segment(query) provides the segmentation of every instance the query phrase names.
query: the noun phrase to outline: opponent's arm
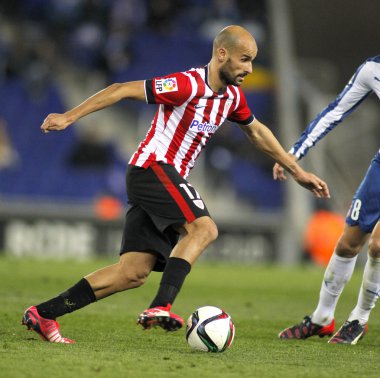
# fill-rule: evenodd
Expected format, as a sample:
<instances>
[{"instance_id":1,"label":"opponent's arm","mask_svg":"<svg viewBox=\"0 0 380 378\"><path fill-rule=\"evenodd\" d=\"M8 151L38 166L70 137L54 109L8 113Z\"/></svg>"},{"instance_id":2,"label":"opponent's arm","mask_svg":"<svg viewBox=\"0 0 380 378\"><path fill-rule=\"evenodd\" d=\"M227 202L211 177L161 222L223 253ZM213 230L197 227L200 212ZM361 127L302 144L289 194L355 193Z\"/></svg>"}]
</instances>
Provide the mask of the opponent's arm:
<instances>
[{"instance_id":1,"label":"opponent's arm","mask_svg":"<svg viewBox=\"0 0 380 378\"><path fill-rule=\"evenodd\" d=\"M373 78L373 73L370 64L370 59L359 67L341 93L310 122L299 138L294 144L288 155L295 161L304 157L312 147L313 147L348 116L352 113L363 100L372 92ZM273 179L286 180L286 174L283 167L276 163L273 168Z\"/></svg>"},{"instance_id":2,"label":"opponent's arm","mask_svg":"<svg viewBox=\"0 0 380 378\"><path fill-rule=\"evenodd\" d=\"M260 150L267 154L283 167L287 171L289 172L297 183L311 191L319 198L325 197L330 198L328 187L326 183L318 177L311 173L304 171L286 151L282 147L271 131L263 124L256 119L249 125L248 126L240 125L240 127L246 134L251 142Z\"/></svg>"},{"instance_id":3,"label":"opponent's arm","mask_svg":"<svg viewBox=\"0 0 380 378\"><path fill-rule=\"evenodd\" d=\"M134 82L116 83L111 85L91 96L79 105L62 114L53 113L48 115L41 126L42 131L46 133L54 130L56 131L63 130L79 119L89 114L110 106L123 99L146 100L145 94L144 81L132 81Z\"/></svg>"}]
</instances>

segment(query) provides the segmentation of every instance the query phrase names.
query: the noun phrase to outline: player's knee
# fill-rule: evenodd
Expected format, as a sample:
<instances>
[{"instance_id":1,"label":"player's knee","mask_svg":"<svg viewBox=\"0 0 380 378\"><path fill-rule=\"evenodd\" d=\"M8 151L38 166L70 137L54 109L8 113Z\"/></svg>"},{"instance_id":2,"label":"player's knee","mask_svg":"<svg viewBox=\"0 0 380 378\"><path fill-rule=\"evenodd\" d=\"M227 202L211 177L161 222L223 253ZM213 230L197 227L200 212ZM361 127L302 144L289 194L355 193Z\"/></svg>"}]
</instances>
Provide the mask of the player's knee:
<instances>
[{"instance_id":1,"label":"player's knee","mask_svg":"<svg viewBox=\"0 0 380 378\"><path fill-rule=\"evenodd\" d=\"M362 245L361 243L350 242L343 239L340 239L338 243L337 244L335 252L338 256L347 258L351 258L354 257L360 252Z\"/></svg>"},{"instance_id":2,"label":"player's knee","mask_svg":"<svg viewBox=\"0 0 380 378\"><path fill-rule=\"evenodd\" d=\"M136 288L142 286L145 282L149 274L149 271L139 270L138 271L130 272L127 275L127 279L129 283L131 288Z\"/></svg>"},{"instance_id":3,"label":"player's knee","mask_svg":"<svg viewBox=\"0 0 380 378\"><path fill-rule=\"evenodd\" d=\"M217 239L218 235L218 230L216 225L214 221L209 217L201 217L203 218L199 218L192 223L189 232L196 236L197 236L197 238L203 240L201 241L207 244L208 244L212 242Z\"/></svg>"},{"instance_id":4,"label":"player's knee","mask_svg":"<svg viewBox=\"0 0 380 378\"><path fill-rule=\"evenodd\" d=\"M209 243L210 243L217 239L218 235L218 230L216 225L212 219L210 218L208 218L208 219L205 226L202 229L203 236L205 240Z\"/></svg>"},{"instance_id":5,"label":"player's knee","mask_svg":"<svg viewBox=\"0 0 380 378\"><path fill-rule=\"evenodd\" d=\"M378 238L371 237L369 240L368 248L369 252L369 255L374 258L380 258L380 239Z\"/></svg>"},{"instance_id":6,"label":"player's knee","mask_svg":"<svg viewBox=\"0 0 380 378\"><path fill-rule=\"evenodd\" d=\"M212 224L211 222L210 227L208 231L208 235L210 242L212 242L216 240L218 236L218 229L215 223L211 220Z\"/></svg>"},{"instance_id":7,"label":"player's knee","mask_svg":"<svg viewBox=\"0 0 380 378\"><path fill-rule=\"evenodd\" d=\"M143 270L126 269L128 270L120 271L119 275L118 286L117 291L124 291L124 290L136 288L142 286L145 282L149 274L148 270Z\"/></svg>"}]
</instances>

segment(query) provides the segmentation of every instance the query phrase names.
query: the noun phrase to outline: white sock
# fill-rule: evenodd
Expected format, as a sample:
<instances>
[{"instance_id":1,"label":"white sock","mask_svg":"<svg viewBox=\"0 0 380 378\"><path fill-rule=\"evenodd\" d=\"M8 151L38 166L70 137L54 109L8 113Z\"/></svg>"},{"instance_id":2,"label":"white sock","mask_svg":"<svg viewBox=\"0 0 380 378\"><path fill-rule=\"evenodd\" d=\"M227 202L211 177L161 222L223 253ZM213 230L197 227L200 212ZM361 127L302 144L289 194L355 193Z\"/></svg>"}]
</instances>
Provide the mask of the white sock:
<instances>
[{"instance_id":1,"label":"white sock","mask_svg":"<svg viewBox=\"0 0 380 378\"><path fill-rule=\"evenodd\" d=\"M359 320L359 323L363 325L367 323L368 321L371 310L375 307L376 302L380 294L380 259L368 256L364 271L362 284L359 295L357 304L348 319L350 321L355 320Z\"/></svg>"},{"instance_id":2,"label":"white sock","mask_svg":"<svg viewBox=\"0 0 380 378\"><path fill-rule=\"evenodd\" d=\"M330 323L334 317L335 309L339 298L342 292L344 287L351 277L354 269L357 258L357 256L350 258L341 257L335 254L334 252L326 269L320 292L319 302L316 309L311 317L313 323L321 325L325 325Z\"/></svg>"}]
</instances>

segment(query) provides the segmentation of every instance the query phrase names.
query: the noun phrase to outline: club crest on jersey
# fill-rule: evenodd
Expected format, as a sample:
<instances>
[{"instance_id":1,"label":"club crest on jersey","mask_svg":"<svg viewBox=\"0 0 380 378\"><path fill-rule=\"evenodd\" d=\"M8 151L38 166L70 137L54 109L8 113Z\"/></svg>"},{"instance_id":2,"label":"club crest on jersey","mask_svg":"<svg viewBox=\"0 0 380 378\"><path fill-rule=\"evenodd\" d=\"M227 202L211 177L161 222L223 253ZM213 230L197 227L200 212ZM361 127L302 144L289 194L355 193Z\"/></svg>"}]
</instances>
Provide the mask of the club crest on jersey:
<instances>
[{"instance_id":1,"label":"club crest on jersey","mask_svg":"<svg viewBox=\"0 0 380 378\"><path fill-rule=\"evenodd\" d=\"M205 207L204 202L200 199L196 200L193 200L193 203L199 208L203 210Z\"/></svg>"},{"instance_id":2,"label":"club crest on jersey","mask_svg":"<svg viewBox=\"0 0 380 378\"><path fill-rule=\"evenodd\" d=\"M173 78L158 79L155 81L155 85L156 93L160 93L173 92L178 91L178 88L177 79L173 77Z\"/></svg>"}]
</instances>

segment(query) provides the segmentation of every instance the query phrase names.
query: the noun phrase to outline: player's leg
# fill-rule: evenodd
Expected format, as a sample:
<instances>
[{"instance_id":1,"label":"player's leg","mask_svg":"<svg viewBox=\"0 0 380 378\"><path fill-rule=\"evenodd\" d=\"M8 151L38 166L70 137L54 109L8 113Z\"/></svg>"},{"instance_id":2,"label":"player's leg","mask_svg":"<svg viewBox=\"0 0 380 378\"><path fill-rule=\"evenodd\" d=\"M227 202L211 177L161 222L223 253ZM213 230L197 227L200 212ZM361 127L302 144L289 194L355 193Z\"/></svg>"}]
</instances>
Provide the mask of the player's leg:
<instances>
[{"instance_id":1,"label":"player's leg","mask_svg":"<svg viewBox=\"0 0 380 378\"><path fill-rule=\"evenodd\" d=\"M150 306L151 307L172 305L176 297L181 288L183 283L193 264L211 242L215 240L217 236L217 229L215 224L210 217L201 217L190 223L186 223L182 228L184 235L174 248L169 258L163 274L158 292Z\"/></svg>"},{"instance_id":2,"label":"player's leg","mask_svg":"<svg viewBox=\"0 0 380 378\"><path fill-rule=\"evenodd\" d=\"M215 222L208 216L204 216L194 220L193 222L184 224L181 228L181 233L183 236L175 247L171 253L170 257L181 258L187 260L192 265L209 245L212 242L218 237L218 231Z\"/></svg>"},{"instance_id":3,"label":"player's leg","mask_svg":"<svg viewBox=\"0 0 380 378\"><path fill-rule=\"evenodd\" d=\"M357 305L351 314L348 319L349 321L358 319L361 324L366 324L369 318L370 312L375 306L376 300L378 299L380 292L380 222L378 222L369 239L368 252L368 259L365 266L362 284Z\"/></svg>"},{"instance_id":4,"label":"player's leg","mask_svg":"<svg viewBox=\"0 0 380 378\"><path fill-rule=\"evenodd\" d=\"M380 214L380 209L379 205L380 197L380 161L378 153L372 161L368 170L354 197L346 222L352 225L358 225L364 231L371 235L369 245L369 257L363 275L363 282L360 291L357 305L351 314L348 319L328 343L335 343L356 344L364 335L367 329L367 324L370 312L375 305L379 293L380 285L380 228L379 224Z\"/></svg>"},{"instance_id":5,"label":"player's leg","mask_svg":"<svg viewBox=\"0 0 380 378\"><path fill-rule=\"evenodd\" d=\"M154 254L141 252L129 252L121 255L119 262L96 271L86 276L85 278L89 283L96 296L96 300L104 298L115 293L139 287L143 284L152 270L157 258Z\"/></svg>"},{"instance_id":6,"label":"player's leg","mask_svg":"<svg viewBox=\"0 0 380 378\"><path fill-rule=\"evenodd\" d=\"M163 274L159 289L149 308L139 315L138 322L145 330L154 326L159 326L169 331L173 331L183 326L183 320L177 315L170 312L171 306L179 292L186 277L197 258L217 236L217 227L211 218L203 201L196 189L180 176L174 167L166 164L155 164L145 171L132 169L129 187L134 196L134 201L140 204L149 215L158 230L164 235L170 235L176 232L182 236L179 242L175 241L169 254L165 255L162 247L160 252L165 258ZM133 190L137 186L139 190ZM150 189L154 187L154 192Z\"/></svg>"},{"instance_id":7,"label":"player's leg","mask_svg":"<svg viewBox=\"0 0 380 378\"><path fill-rule=\"evenodd\" d=\"M337 302L345 285L351 277L356 261L357 255L360 251L367 240L369 235L374 229L380 217L379 201L380 195L380 161L376 154L355 194L346 219L346 225L342 235L337 244L333 255L325 272L324 279L322 284L318 306L311 317L307 316L302 323L286 329L279 334L279 338L306 338L315 335L323 336L332 333L334 329L334 314Z\"/></svg>"},{"instance_id":8,"label":"player's leg","mask_svg":"<svg viewBox=\"0 0 380 378\"><path fill-rule=\"evenodd\" d=\"M317 335L321 337L328 335L332 335L334 331L334 314L337 303L344 287L351 277L356 263L357 255L367 240L368 234L364 233L358 226L350 226L346 224L343 232L336 246L335 250L325 271L323 280L320 292L319 301L316 309L311 316L306 316L302 322L291 327L287 328L280 332L279 337L282 339L303 339Z\"/></svg>"},{"instance_id":9,"label":"player's leg","mask_svg":"<svg viewBox=\"0 0 380 378\"><path fill-rule=\"evenodd\" d=\"M183 323L183 319L170 311L171 307L181 288L187 275L189 274L192 265L212 241L216 240L217 234L217 229L215 224L210 217L207 216L198 218L191 223L186 223L182 228L183 236L173 250L169 258L165 267L158 291L149 308L142 313L138 319L138 323L142 325L145 330L157 325L168 331L174 331L182 327Z\"/></svg>"},{"instance_id":10,"label":"player's leg","mask_svg":"<svg viewBox=\"0 0 380 378\"><path fill-rule=\"evenodd\" d=\"M347 320L329 342L330 343L356 344L362 338L368 329L368 322L371 310L375 307L376 302L380 294L380 222L378 222L375 227L370 237L368 248L368 259L365 266L362 283L359 294L358 301L355 308L351 313Z\"/></svg>"},{"instance_id":11,"label":"player's leg","mask_svg":"<svg viewBox=\"0 0 380 378\"><path fill-rule=\"evenodd\" d=\"M346 284L351 278L356 262L358 253L360 252L368 237L368 234L364 232L357 226L352 226L346 225L342 235L338 242L335 250L326 269L320 292L320 298L316 309L311 316L312 322L318 324L323 325L330 324L334 318L335 309L340 296Z\"/></svg>"},{"instance_id":12,"label":"player's leg","mask_svg":"<svg viewBox=\"0 0 380 378\"><path fill-rule=\"evenodd\" d=\"M150 253L131 252L121 255L119 263L108 266L90 274L70 288L57 296L47 301L31 307L26 310L23 316L22 323L32 330L36 331L42 339L50 342L71 343L74 341L61 336L56 318L63 315L80 309L98 300L113 294L117 292L137 287L143 284L146 278L151 271L156 261L156 256Z\"/></svg>"}]
</instances>

